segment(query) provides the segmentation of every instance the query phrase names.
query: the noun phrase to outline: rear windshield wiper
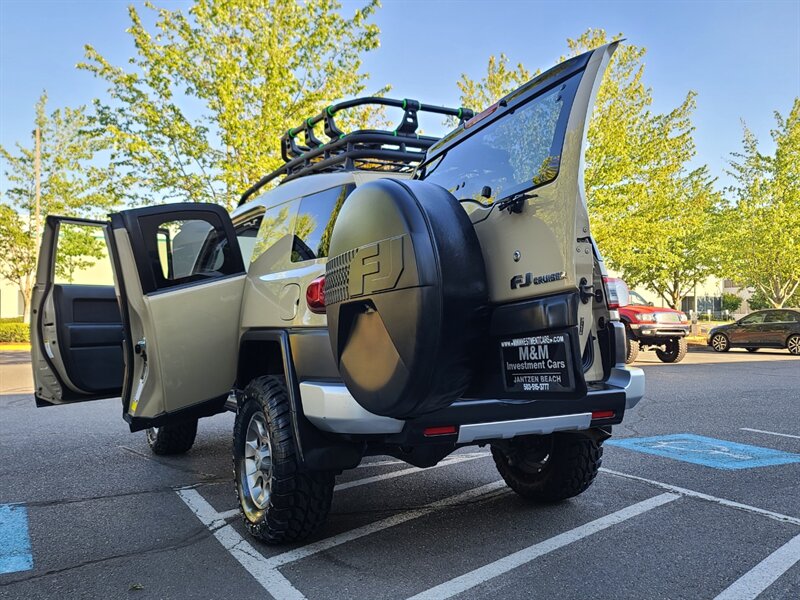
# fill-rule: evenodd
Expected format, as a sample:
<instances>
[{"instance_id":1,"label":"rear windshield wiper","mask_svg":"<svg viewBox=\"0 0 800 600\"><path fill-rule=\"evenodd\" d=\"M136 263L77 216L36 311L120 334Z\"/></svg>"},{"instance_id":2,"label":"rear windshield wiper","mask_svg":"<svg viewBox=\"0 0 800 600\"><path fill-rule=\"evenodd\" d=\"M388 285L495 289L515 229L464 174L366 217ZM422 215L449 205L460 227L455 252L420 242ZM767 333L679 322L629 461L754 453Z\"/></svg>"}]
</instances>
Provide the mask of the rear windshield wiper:
<instances>
[{"instance_id":1,"label":"rear windshield wiper","mask_svg":"<svg viewBox=\"0 0 800 600\"><path fill-rule=\"evenodd\" d=\"M514 213L521 213L524 203L526 200L538 197L539 196L530 189L528 190L514 193L502 198L495 203L499 211L508 210L509 214Z\"/></svg>"}]
</instances>

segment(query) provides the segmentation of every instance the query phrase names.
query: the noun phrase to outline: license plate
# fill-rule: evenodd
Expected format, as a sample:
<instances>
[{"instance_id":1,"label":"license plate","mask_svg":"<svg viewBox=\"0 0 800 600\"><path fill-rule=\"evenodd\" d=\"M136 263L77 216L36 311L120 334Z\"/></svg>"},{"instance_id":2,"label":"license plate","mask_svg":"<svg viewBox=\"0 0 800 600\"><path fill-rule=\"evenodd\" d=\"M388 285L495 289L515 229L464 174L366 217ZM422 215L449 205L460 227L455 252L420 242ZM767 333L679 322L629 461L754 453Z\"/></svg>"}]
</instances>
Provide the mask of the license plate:
<instances>
[{"instance_id":1,"label":"license plate","mask_svg":"<svg viewBox=\"0 0 800 600\"><path fill-rule=\"evenodd\" d=\"M504 383L507 391L520 392L570 392L575 390L571 371L571 354L569 350L569 337L565 334L549 334L508 339L500 341L503 364Z\"/></svg>"}]
</instances>

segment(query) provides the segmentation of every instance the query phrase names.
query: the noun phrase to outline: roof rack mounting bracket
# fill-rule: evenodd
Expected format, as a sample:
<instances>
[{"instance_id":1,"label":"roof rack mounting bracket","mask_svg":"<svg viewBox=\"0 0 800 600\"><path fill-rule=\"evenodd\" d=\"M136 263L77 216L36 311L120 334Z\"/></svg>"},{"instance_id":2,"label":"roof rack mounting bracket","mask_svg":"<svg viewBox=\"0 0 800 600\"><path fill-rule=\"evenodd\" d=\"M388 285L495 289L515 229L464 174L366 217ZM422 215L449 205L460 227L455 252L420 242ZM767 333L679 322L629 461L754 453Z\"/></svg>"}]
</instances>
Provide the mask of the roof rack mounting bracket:
<instances>
[{"instance_id":1,"label":"roof rack mounting bracket","mask_svg":"<svg viewBox=\"0 0 800 600\"><path fill-rule=\"evenodd\" d=\"M404 114L401 123L395 130L398 135L408 135L412 136L416 134L418 127L417 111L421 109L421 104L418 100L404 99L402 102L402 107L404 110Z\"/></svg>"}]
</instances>

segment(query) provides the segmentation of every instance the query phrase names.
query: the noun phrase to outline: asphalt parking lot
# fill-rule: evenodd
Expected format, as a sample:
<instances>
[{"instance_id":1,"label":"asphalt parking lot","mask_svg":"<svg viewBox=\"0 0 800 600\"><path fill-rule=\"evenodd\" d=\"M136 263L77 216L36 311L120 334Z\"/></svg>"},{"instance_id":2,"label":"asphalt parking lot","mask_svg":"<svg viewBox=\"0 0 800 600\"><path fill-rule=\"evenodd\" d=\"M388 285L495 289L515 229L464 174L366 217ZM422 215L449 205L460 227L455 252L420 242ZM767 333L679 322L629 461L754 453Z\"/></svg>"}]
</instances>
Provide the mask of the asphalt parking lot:
<instances>
[{"instance_id":1,"label":"asphalt parking lot","mask_svg":"<svg viewBox=\"0 0 800 600\"><path fill-rule=\"evenodd\" d=\"M662 364L649 352L639 355L648 377L648 393L605 448L604 469L589 492L553 507L528 505L504 487L485 449L465 448L434 469L420 470L380 456L339 477L329 524L315 537L303 543L276 548L262 545L247 536L236 514L229 453L233 415L225 414L201 422L196 446L185 457L163 458L150 455L143 434L128 434L118 399L45 409L34 408L25 354L4 353L0 361L0 598L267 598L496 598L749 598L798 600L800 590L800 359L778 352L716 354L699 351L677 365Z\"/></svg>"}]
</instances>

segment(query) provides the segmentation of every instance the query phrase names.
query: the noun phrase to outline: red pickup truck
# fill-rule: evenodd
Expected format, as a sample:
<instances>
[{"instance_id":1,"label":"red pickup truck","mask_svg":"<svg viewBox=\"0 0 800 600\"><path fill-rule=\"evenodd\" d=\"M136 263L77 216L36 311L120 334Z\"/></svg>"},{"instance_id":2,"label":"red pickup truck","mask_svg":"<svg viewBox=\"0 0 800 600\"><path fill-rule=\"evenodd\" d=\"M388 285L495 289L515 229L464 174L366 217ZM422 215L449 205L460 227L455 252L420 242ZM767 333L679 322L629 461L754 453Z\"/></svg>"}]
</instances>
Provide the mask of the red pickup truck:
<instances>
[{"instance_id":1,"label":"red pickup truck","mask_svg":"<svg viewBox=\"0 0 800 600\"><path fill-rule=\"evenodd\" d=\"M668 363L677 363L683 359L687 351L686 337L689 333L690 325L687 315L675 309L655 307L635 291L628 291L628 305L619 304L620 317L625 326L627 337L627 346L626 363L630 364L636 360L640 349L655 349L656 354L661 361ZM616 279L616 287L627 287L622 280Z\"/></svg>"}]
</instances>

